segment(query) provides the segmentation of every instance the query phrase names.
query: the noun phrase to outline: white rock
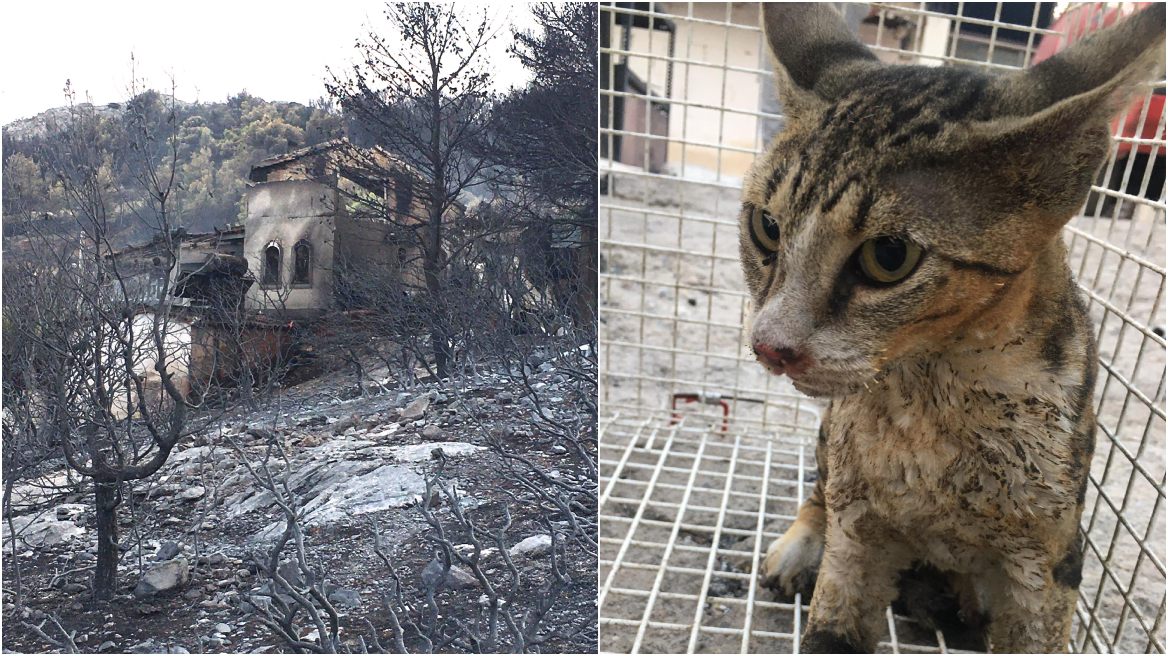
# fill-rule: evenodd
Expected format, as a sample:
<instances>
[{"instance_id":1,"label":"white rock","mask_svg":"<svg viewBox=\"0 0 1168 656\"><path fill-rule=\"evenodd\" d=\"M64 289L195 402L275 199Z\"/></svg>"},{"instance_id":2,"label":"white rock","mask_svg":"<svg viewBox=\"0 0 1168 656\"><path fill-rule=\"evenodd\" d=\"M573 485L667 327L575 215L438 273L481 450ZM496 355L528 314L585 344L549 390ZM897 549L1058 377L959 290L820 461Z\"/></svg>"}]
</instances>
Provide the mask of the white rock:
<instances>
[{"instance_id":1,"label":"white rock","mask_svg":"<svg viewBox=\"0 0 1168 656\"><path fill-rule=\"evenodd\" d=\"M392 423L387 426L383 426L376 432L368 433L365 437L372 439L378 439L390 436L397 432L401 425L397 423Z\"/></svg>"},{"instance_id":2,"label":"white rock","mask_svg":"<svg viewBox=\"0 0 1168 656\"><path fill-rule=\"evenodd\" d=\"M478 580L470 570L454 564L449 571L446 585L456 588L466 588L473 587L478 585Z\"/></svg>"},{"instance_id":3,"label":"white rock","mask_svg":"<svg viewBox=\"0 0 1168 656\"><path fill-rule=\"evenodd\" d=\"M340 461L326 466L327 472L322 475L318 471L316 484L300 494L311 499L304 506L304 526L316 526L342 521L353 515L359 515L411 505L425 489L425 480L410 468L396 465L385 465L369 470L377 462ZM283 522L275 522L258 533L254 539L262 542L273 539L284 531Z\"/></svg>"},{"instance_id":4,"label":"white rock","mask_svg":"<svg viewBox=\"0 0 1168 656\"><path fill-rule=\"evenodd\" d=\"M470 558L474 552L474 546L470 544L461 544L454 547L455 551L465 558ZM497 553L497 549L493 547L482 548L480 552L480 560L484 560L493 556Z\"/></svg>"},{"instance_id":5,"label":"white rock","mask_svg":"<svg viewBox=\"0 0 1168 656\"><path fill-rule=\"evenodd\" d=\"M361 599L358 591L346 589L338 589L329 595L329 600L335 604L345 607L354 608L359 608L361 605Z\"/></svg>"},{"instance_id":6,"label":"white rock","mask_svg":"<svg viewBox=\"0 0 1168 656\"><path fill-rule=\"evenodd\" d=\"M146 596L174 588L187 582L189 574L188 561L182 557L177 557L172 560L166 561L147 570L143 575L134 591L138 597Z\"/></svg>"},{"instance_id":7,"label":"white rock","mask_svg":"<svg viewBox=\"0 0 1168 656\"><path fill-rule=\"evenodd\" d=\"M206 489L202 486L193 486L184 490L179 494L179 498L186 501L196 500L202 497L206 494Z\"/></svg>"},{"instance_id":8,"label":"white rock","mask_svg":"<svg viewBox=\"0 0 1168 656\"><path fill-rule=\"evenodd\" d=\"M483 606L487 606L491 603L489 598L486 594L482 594L478 600L479 605ZM497 602L500 608L506 604L506 599L497 599Z\"/></svg>"},{"instance_id":9,"label":"white rock","mask_svg":"<svg viewBox=\"0 0 1168 656\"><path fill-rule=\"evenodd\" d=\"M67 520L59 520L54 516L46 515L16 517L12 519L12 524L24 545L31 548L54 546L85 534L86 530ZM8 523L6 520L3 524L3 535L8 539Z\"/></svg>"},{"instance_id":10,"label":"white rock","mask_svg":"<svg viewBox=\"0 0 1168 656\"><path fill-rule=\"evenodd\" d=\"M214 628L218 632L224 634L228 634L232 631L232 627L225 623L217 623Z\"/></svg>"},{"instance_id":11,"label":"white rock","mask_svg":"<svg viewBox=\"0 0 1168 656\"><path fill-rule=\"evenodd\" d=\"M56 508L56 517L60 520L74 520L88 509L87 505L74 503L59 504Z\"/></svg>"},{"instance_id":12,"label":"white rock","mask_svg":"<svg viewBox=\"0 0 1168 656\"><path fill-rule=\"evenodd\" d=\"M406 420L418 419L424 416L430 404L430 400L428 396L420 396L403 409L401 417Z\"/></svg>"},{"instance_id":13,"label":"white rock","mask_svg":"<svg viewBox=\"0 0 1168 656\"><path fill-rule=\"evenodd\" d=\"M545 534L541 534L526 538L509 549L509 553L512 557L521 556L533 557L549 553L552 547L552 539L550 535Z\"/></svg>"},{"instance_id":14,"label":"white rock","mask_svg":"<svg viewBox=\"0 0 1168 656\"><path fill-rule=\"evenodd\" d=\"M485 447L459 442L428 442L420 444L387 448L383 451L391 457L402 462L422 462L430 459L432 450L439 447L447 457L453 457L471 454L484 449Z\"/></svg>"}]
</instances>

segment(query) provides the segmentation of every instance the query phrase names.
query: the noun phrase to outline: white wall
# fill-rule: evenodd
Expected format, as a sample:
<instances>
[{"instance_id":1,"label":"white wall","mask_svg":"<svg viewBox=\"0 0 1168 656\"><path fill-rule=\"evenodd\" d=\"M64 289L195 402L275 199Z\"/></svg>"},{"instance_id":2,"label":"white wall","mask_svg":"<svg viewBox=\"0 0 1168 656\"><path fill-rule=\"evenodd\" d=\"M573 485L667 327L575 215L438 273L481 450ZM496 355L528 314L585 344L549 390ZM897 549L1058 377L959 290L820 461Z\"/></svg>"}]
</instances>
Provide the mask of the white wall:
<instances>
[{"instance_id":1,"label":"white wall","mask_svg":"<svg viewBox=\"0 0 1168 656\"><path fill-rule=\"evenodd\" d=\"M189 370L191 347L191 326L187 323L171 317L163 327L163 351L162 356L175 385L184 395L190 391ZM155 313L148 312L135 315L132 324L135 348L135 360L133 371L144 378L144 384L147 390L161 390L161 379L155 367L159 357L153 338L153 326L155 319ZM127 413L127 400L124 391L115 395L112 411L117 418L124 418ZM158 400L147 398L147 402L152 405Z\"/></svg>"},{"instance_id":2,"label":"white wall","mask_svg":"<svg viewBox=\"0 0 1168 656\"><path fill-rule=\"evenodd\" d=\"M752 3L693 3L692 18L724 22L728 19L733 25L713 25L685 20L689 13L689 3L667 2L660 4L677 25L674 56L677 60L707 63L713 66L674 62L671 99L711 106L745 110L747 114L676 104L671 106L669 137L690 143L670 142L668 160L674 172L697 167L731 178L741 179L754 157L753 153L719 149L718 144L744 149L758 149L758 118L760 87L758 73L723 69L722 65L759 71L761 63L761 31L757 30L759 5ZM634 56L629 59L630 70L647 83L655 95L664 97L668 70L667 61ZM668 32L634 29L631 34L630 51L668 55ZM620 46L620 33L618 29L614 34L614 46ZM690 175L706 177L704 172Z\"/></svg>"},{"instance_id":3,"label":"white wall","mask_svg":"<svg viewBox=\"0 0 1168 656\"><path fill-rule=\"evenodd\" d=\"M256 184L247 191L248 212L245 224L246 237L243 256L248 260L249 270L256 280L248 291L247 304L250 309L281 308L292 313L319 310L331 302L336 200L337 192L325 185L310 181L291 180ZM294 264L293 247L302 239L307 239L313 246L312 287L304 288L291 286ZM262 284L264 272L263 252L272 243L279 244L282 253L281 288L265 288Z\"/></svg>"}]
</instances>

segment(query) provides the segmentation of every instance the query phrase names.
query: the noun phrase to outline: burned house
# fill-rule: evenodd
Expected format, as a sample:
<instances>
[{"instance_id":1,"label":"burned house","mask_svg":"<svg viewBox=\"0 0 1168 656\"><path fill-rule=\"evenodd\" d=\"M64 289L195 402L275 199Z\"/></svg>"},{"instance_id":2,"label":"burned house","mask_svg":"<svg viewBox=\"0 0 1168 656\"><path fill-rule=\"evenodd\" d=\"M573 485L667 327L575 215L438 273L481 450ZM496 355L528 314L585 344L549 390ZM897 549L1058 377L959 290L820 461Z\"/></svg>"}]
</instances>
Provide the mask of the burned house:
<instances>
[{"instance_id":1,"label":"burned house","mask_svg":"<svg viewBox=\"0 0 1168 656\"><path fill-rule=\"evenodd\" d=\"M182 366L192 380L188 388L197 391L209 380L233 377L287 356L290 334L305 323L339 309L335 293L341 273L347 268L397 280L405 291L423 288L420 247L410 231L426 221L426 207L415 192L416 174L381 149L359 149L340 138L261 161L252 166L245 195L246 215L243 224L207 233L173 232L168 244L159 239L123 249L111 257L125 273L127 291L147 313L157 306L164 280L169 282L171 319L184 325L187 337ZM457 204L451 212L461 214L465 208Z\"/></svg>"},{"instance_id":2,"label":"burned house","mask_svg":"<svg viewBox=\"0 0 1168 656\"><path fill-rule=\"evenodd\" d=\"M244 257L257 284L248 293L249 308L295 318L316 317L333 309L337 274L347 267L378 268L380 275L400 276L405 289L422 288L421 258L416 241L409 236L410 228L425 222L426 208L415 192L415 176L408 168L380 149L357 149L345 139L338 139L261 161L252 167L246 198Z\"/></svg>"},{"instance_id":3,"label":"burned house","mask_svg":"<svg viewBox=\"0 0 1168 656\"><path fill-rule=\"evenodd\" d=\"M172 273L173 305L195 310L213 305L229 307L239 304L253 281L247 274L248 268L244 253L245 232L243 226L235 226L207 233L189 234L181 239L176 257L177 261Z\"/></svg>"},{"instance_id":4,"label":"burned house","mask_svg":"<svg viewBox=\"0 0 1168 656\"><path fill-rule=\"evenodd\" d=\"M415 192L416 175L381 149L355 149L346 139L338 139L263 160L252 167L245 196L246 214L243 224L207 233L174 232L171 239L175 252L175 266L170 269L171 306L198 310L240 293L248 310L296 319L315 317L335 309L333 294L338 269L343 265L381 268L400 277L405 289L422 287L421 262L417 241L411 238L411 229L426 222L426 207ZM134 294L146 302L156 298L171 261L162 243L158 240L125 248L113 256L133 281ZM465 209L458 203L450 212L460 215Z\"/></svg>"},{"instance_id":5,"label":"burned house","mask_svg":"<svg viewBox=\"0 0 1168 656\"><path fill-rule=\"evenodd\" d=\"M188 233L181 229L171 232L169 241L159 238L115 252L110 257L117 284L111 285L111 293L138 309L133 319L133 333L142 337L136 345L135 369L144 378L146 393L153 398L161 394L161 385L153 366L157 356L149 331L158 313L163 284L167 283L169 307L162 318L166 347L165 357L176 386L187 396L206 390L208 382L237 378L241 368L254 368L256 358L279 358L284 333L245 308L246 293L253 284L244 256L244 226L237 226L205 233ZM243 348L228 348L228 344L244 344Z\"/></svg>"}]
</instances>

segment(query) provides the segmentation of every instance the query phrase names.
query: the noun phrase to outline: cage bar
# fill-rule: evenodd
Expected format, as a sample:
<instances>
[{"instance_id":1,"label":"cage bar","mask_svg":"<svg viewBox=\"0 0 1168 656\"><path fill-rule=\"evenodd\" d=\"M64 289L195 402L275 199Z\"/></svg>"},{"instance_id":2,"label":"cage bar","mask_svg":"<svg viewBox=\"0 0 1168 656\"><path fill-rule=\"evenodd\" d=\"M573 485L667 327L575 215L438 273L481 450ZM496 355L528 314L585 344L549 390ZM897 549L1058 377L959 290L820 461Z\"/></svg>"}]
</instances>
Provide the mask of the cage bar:
<instances>
[{"instance_id":1,"label":"cage bar","mask_svg":"<svg viewBox=\"0 0 1168 656\"><path fill-rule=\"evenodd\" d=\"M822 404L797 393L786 380L767 376L744 346L749 301L738 263L737 216L743 174L784 119L775 106L757 5L748 3L609 3L601 3L600 402L600 633L603 652L797 653L808 601L778 602L753 576L770 541L780 536L813 486L814 446ZM1109 159L1083 208L1064 230L1073 269L1097 327L1100 367L1095 399L1098 435L1081 529L1086 542L1084 572L1069 649L1078 652L1165 652L1165 357L1164 320L1165 197L1151 163L1165 155L1165 115L1149 109L1166 84L1160 80L1146 95L1135 137L1116 130ZM1052 13L1066 17L1064 30L1041 27L1047 8L1035 2L1018 24L1006 22L1008 3L996 3L988 15L974 11L979 3L861 3L839 4L843 14L881 59L889 63L958 66L1003 72L1030 65L1043 38L1072 39L1095 10L1132 13L1135 3L1057 5ZM892 653L952 653L946 637L888 611L888 632L878 649ZM1133 152L1145 150L1150 162L1141 169Z\"/></svg>"}]
</instances>

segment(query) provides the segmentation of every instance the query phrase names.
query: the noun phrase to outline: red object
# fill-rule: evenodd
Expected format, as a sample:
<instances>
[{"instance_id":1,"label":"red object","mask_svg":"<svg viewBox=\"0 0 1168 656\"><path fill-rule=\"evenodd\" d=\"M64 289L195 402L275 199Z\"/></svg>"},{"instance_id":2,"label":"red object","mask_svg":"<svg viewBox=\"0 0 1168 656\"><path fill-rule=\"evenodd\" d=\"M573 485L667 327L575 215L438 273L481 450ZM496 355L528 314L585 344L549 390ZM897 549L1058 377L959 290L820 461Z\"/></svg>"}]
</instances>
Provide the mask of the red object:
<instances>
[{"instance_id":1,"label":"red object","mask_svg":"<svg viewBox=\"0 0 1168 656\"><path fill-rule=\"evenodd\" d=\"M673 395L671 409L676 411L678 401L681 400L687 403L699 402L700 398L698 394L677 393ZM730 406L725 400L719 400L718 404L723 408L723 413L724 417L722 431L728 433ZM674 412L669 425L675 425L682 416L678 413Z\"/></svg>"},{"instance_id":2,"label":"red object","mask_svg":"<svg viewBox=\"0 0 1168 656\"><path fill-rule=\"evenodd\" d=\"M1110 25L1120 18L1119 8L1109 8L1106 3L1081 3L1071 7L1060 16L1049 28L1061 33L1060 35L1045 35L1038 45L1032 63L1036 64L1051 57L1068 46L1088 36L1094 31ZM1136 138L1141 116L1144 108L1144 98L1133 101L1125 117L1117 118L1112 124L1111 134L1115 135L1122 121L1123 125L1122 137ZM1142 133L1137 136L1142 139L1154 139L1160 118L1164 110L1165 95L1155 94L1151 97ZM1129 154L1132 144L1121 141L1118 146L1118 157L1123 158ZM1138 146L1138 153L1150 155L1152 148L1150 143ZM1138 2L1136 8L1141 9L1153 3Z\"/></svg>"}]
</instances>

